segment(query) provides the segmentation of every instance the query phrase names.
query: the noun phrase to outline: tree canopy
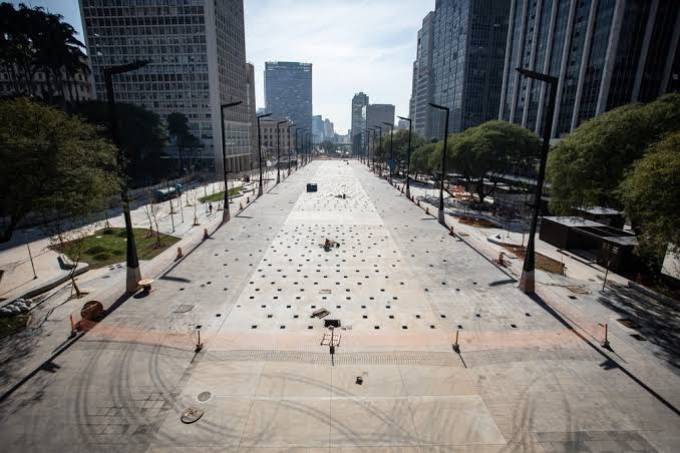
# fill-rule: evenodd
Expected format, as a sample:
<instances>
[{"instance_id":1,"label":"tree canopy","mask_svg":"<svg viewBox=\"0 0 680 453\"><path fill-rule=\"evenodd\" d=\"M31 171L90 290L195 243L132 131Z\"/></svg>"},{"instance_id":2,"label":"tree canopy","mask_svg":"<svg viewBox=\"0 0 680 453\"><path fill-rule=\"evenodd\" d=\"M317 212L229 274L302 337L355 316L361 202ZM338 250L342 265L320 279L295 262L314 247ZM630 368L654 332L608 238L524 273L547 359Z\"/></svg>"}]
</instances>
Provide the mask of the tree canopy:
<instances>
[{"instance_id":1,"label":"tree canopy","mask_svg":"<svg viewBox=\"0 0 680 453\"><path fill-rule=\"evenodd\" d=\"M2 2L0 6L0 62L9 78L15 96L37 96L48 102L55 102L54 94L58 92L62 101L65 99L64 84L70 92L76 73L89 73L89 68L85 62L84 44L76 38L77 32L70 24L63 22L63 16L49 13L40 7L31 8L21 3L17 9L10 3ZM44 91L38 90L36 86L36 74L40 71L45 74L48 89Z\"/></svg>"},{"instance_id":2,"label":"tree canopy","mask_svg":"<svg viewBox=\"0 0 680 453\"><path fill-rule=\"evenodd\" d=\"M31 213L47 220L55 217L82 218L105 207L107 199L120 189L116 171L116 149L108 140L101 138L94 127L53 108L22 98L0 101L0 162L0 187L1 199L0 242L9 241L16 226Z\"/></svg>"},{"instance_id":3,"label":"tree canopy","mask_svg":"<svg viewBox=\"0 0 680 453\"><path fill-rule=\"evenodd\" d=\"M638 227L641 255L649 255L657 259L664 256L667 245L672 244L675 248L675 253L680 253L680 130L651 146L644 157L635 162L618 190L627 214Z\"/></svg>"},{"instance_id":4,"label":"tree canopy","mask_svg":"<svg viewBox=\"0 0 680 453\"><path fill-rule=\"evenodd\" d=\"M128 160L127 171L133 186L151 185L164 179L172 172L172 161L162 157L167 138L165 134L164 127L158 115L140 106L126 103L116 103L116 108L120 141ZM88 122L101 127L102 134L108 138L109 120L107 103L100 101L87 101L74 106L75 113Z\"/></svg>"},{"instance_id":5,"label":"tree canopy","mask_svg":"<svg viewBox=\"0 0 680 453\"><path fill-rule=\"evenodd\" d=\"M626 105L597 116L585 122L557 145L550 153L547 167L551 198L550 205L553 212L567 214L575 207L602 206L621 208L622 204L618 188L626 172L634 162L642 157L649 146L670 132L680 130L680 94L670 94L646 105L638 104Z\"/></svg>"}]
</instances>

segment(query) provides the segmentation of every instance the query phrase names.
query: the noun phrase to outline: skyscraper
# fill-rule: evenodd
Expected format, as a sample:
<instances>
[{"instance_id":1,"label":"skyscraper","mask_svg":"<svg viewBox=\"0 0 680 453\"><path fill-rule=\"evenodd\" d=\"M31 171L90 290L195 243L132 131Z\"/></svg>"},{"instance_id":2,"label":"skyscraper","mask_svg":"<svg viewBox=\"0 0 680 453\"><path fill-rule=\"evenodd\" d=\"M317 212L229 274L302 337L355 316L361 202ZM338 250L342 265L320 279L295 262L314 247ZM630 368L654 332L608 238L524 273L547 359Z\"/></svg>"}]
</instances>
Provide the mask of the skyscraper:
<instances>
[{"instance_id":1,"label":"skyscraper","mask_svg":"<svg viewBox=\"0 0 680 453\"><path fill-rule=\"evenodd\" d=\"M250 125L251 161L251 168L255 166L258 162L258 136L256 114L257 114L255 92L255 83L254 66L250 63L246 63L246 91L247 93L246 102Z\"/></svg>"},{"instance_id":2,"label":"skyscraper","mask_svg":"<svg viewBox=\"0 0 680 453\"><path fill-rule=\"evenodd\" d=\"M363 138L364 134L364 128L366 127L365 120L362 113L362 109L369 103L369 97L361 91L353 96L351 107L351 126L350 135L354 154L361 153L365 142Z\"/></svg>"},{"instance_id":3,"label":"skyscraper","mask_svg":"<svg viewBox=\"0 0 680 453\"><path fill-rule=\"evenodd\" d=\"M514 69L519 66L558 77L558 90L553 122L552 137L559 137L568 133L587 119L623 104L637 101L648 102L672 89L674 60L678 58L678 40L680 36L680 3L674 0L512 0L499 117L518 124L540 133L546 94L545 85L520 76Z\"/></svg>"},{"instance_id":4,"label":"skyscraper","mask_svg":"<svg viewBox=\"0 0 680 453\"><path fill-rule=\"evenodd\" d=\"M250 119L247 103L243 0L223 0L216 2L205 0L159 0L152 2L141 2L137 0L120 0L104 3L98 0L79 0L86 45L91 61L94 92L97 99L106 100L103 71L105 67L129 63L138 60L150 60L149 64L141 69L114 77L114 90L116 101L140 105L156 113L164 120L172 112L181 112L187 116L191 132L205 145L202 157L218 168L222 168L222 138L220 134L220 104L242 100L242 105L224 110L227 162L227 169L237 172L250 166Z\"/></svg>"},{"instance_id":5,"label":"skyscraper","mask_svg":"<svg viewBox=\"0 0 680 453\"><path fill-rule=\"evenodd\" d=\"M324 124L323 119L321 115L314 115L312 118L312 131L313 139L314 143L321 143L324 139Z\"/></svg>"},{"instance_id":6,"label":"skyscraper","mask_svg":"<svg viewBox=\"0 0 680 453\"><path fill-rule=\"evenodd\" d=\"M311 134L312 130L312 64L295 62L265 62L264 85L266 111L272 113L273 117L280 119L288 118L294 122L297 128L306 128Z\"/></svg>"},{"instance_id":7,"label":"skyscraper","mask_svg":"<svg viewBox=\"0 0 680 453\"><path fill-rule=\"evenodd\" d=\"M414 72L412 84L411 113L417 131L428 138L441 137L444 132L444 113L432 110L427 103L436 103L450 108L449 132L460 131L497 117L503 66L503 61L510 1L472 0L437 0L434 12L428 13L418 34L418 54L413 68Z\"/></svg>"},{"instance_id":8,"label":"skyscraper","mask_svg":"<svg viewBox=\"0 0 680 453\"><path fill-rule=\"evenodd\" d=\"M370 104L364 107L363 114L368 129L378 126L383 128L383 136L386 132L388 127L384 123L386 122L393 125L395 124L395 106L391 104Z\"/></svg>"}]
</instances>

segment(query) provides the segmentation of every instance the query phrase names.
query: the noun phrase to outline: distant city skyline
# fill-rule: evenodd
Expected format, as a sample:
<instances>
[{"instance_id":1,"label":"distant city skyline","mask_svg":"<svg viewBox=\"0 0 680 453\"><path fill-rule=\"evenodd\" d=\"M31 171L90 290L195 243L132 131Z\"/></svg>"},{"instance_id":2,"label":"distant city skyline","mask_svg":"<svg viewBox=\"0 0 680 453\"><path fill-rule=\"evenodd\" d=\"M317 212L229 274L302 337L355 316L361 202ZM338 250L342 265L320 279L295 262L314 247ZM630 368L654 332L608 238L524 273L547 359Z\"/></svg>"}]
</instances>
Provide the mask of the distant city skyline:
<instances>
[{"instance_id":1,"label":"distant city skyline","mask_svg":"<svg viewBox=\"0 0 680 453\"><path fill-rule=\"evenodd\" d=\"M435 7L435 0L402 2L397 9L391 0L350 0L339 2L328 0L245 0L246 59L254 65L257 107L264 107L263 71L265 61L302 61L314 64L315 80L313 88L314 114L320 114L334 122L336 132L345 134L351 126L351 98L358 91L370 93L375 102L395 104L397 114L408 115L411 90L412 63L416 50L416 38L422 17ZM62 14L67 22L74 26L82 39L82 28L77 0L10 0L15 4L24 3L31 6L41 6L53 13Z\"/></svg>"}]
</instances>

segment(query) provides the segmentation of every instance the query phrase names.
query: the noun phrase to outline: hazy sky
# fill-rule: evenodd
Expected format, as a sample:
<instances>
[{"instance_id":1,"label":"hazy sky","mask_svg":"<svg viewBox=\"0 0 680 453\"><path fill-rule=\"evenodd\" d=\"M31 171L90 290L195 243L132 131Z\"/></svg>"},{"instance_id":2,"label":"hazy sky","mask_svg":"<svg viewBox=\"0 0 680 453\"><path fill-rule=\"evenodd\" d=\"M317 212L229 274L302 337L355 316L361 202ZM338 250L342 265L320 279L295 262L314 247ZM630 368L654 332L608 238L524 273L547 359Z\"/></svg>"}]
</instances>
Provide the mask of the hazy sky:
<instances>
[{"instance_id":1,"label":"hazy sky","mask_svg":"<svg viewBox=\"0 0 680 453\"><path fill-rule=\"evenodd\" d=\"M264 106L263 73L265 61L297 61L313 63L313 114L320 114L334 122L337 133L346 133L350 125L350 104L353 93L362 91L369 95L371 103L395 103L397 115L407 116L411 83L412 63L415 56L417 35L422 19L434 6L434 0L245 0L245 27L247 60L255 65L257 89L257 106ZM80 32L81 25L77 0L13 0L13 3L25 3L34 6L44 6L52 12L59 13Z\"/></svg>"}]
</instances>

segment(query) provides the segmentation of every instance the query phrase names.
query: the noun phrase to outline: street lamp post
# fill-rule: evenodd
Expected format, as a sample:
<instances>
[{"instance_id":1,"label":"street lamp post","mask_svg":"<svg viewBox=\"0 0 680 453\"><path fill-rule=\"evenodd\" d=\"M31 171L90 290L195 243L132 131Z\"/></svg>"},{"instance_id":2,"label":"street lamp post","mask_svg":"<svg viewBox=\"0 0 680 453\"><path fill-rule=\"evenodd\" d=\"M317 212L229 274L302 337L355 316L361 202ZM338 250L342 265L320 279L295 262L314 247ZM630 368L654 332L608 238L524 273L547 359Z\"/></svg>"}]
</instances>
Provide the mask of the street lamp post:
<instances>
[{"instance_id":1,"label":"street lamp post","mask_svg":"<svg viewBox=\"0 0 680 453\"><path fill-rule=\"evenodd\" d=\"M222 104L220 108L221 130L222 136L223 177L225 190L224 191L224 201L223 218L222 222L224 223L230 220L229 196L228 191L228 173L226 163L226 137L224 131L224 109L240 105L243 101L237 101L232 103Z\"/></svg>"},{"instance_id":2,"label":"street lamp post","mask_svg":"<svg viewBox=\"0 0 680 453\"><path fill-rule=\"evenodd\" d=\"M287 175L290 176L291 172L291 154L290 133L290 128L296 124L292 122L288 124L287 131L288 151L288 166Z\"/></svg>"},{"instance_id":3,"label":"street lamp post","mask_svg":"<svg viewBox=\"0 0 680 453\"><path fill-rule=\"evenodd\" d=\"M403 117L399 116L399 118L403 120L408 121L409 125L408 143L407 152L406 176L406 197L410 199L410 186L409 177L410 165L411 149L412 127L412 122L411 118Z\"/></svg>"},{"instance_id":4,"label":"street lamp post","mask_svg":"<svg viewBox=\"0 0 680 453\"><path fill-rule=\"evenodd\" d=\"M147 65L151 61L145 60L135 61L135 62L123 65L112 66L104 68L104 74L107 96L111 138L118 149L117 159L119 172L121 176L121 195L126 233L126 289L129 293L137 290L139 286L138 282L141 280L141 274L132 224L130 212L128 191L128 176L125 152L122 148L118 134L117 125L117 120L113 87L113 76L125 73L139 69Z\"/></svg>"},{"instance_id":5,"label":"street lamp post","mask_svg":"<svg viewBox=\"0 0 680 453\"><path fill-rule=\"evenodd\" d=\"M280 164L280 136L279 125L284 124L288 122L288 120L284 120L276 123L277 143L277 177L276 184L280 184L280 167L279 162Z\"/></svg>"},{"instance_id":6,"label":"street lamp post","mask_svg":"<svg viewBox=\"0 0 680 453\"><path fill-rule=\"evenodd\" d=\"M373 126L377 129L378 129L379 135L379 142L378 149L382 154L382 127L378 126ZM380 161L378 164L378 169L380 177L382 177L382 167ZM374 149L374 166L375 164L375 147Z\"/></svg>"},{"instance_id":7,"label":"street lamp post","mask_svg":"<svg viewBox=\"0 0 680 453\"><path fill-rule=\"evenodd\" d=\"M550 138L553 122L553 117L556 99L558 79L547 74L539 73L522 68L515 68L519 73L526 77L538 80L549 84L550 92L544 122L542 150L536 189L529 235L522 272L519 285L520 290L527 294L533 294L535 290L535 237L542 196L542 192L545 175L546 163L550 145Z\"/></svg>"},{"instance_id":8,"label":"street lamp post","mask_svg":"<svg viewBox=\"0 0 680 453\"><path fill-rule=\"evenodd\" d=\"M431 103L429 103L430 106L436 109L442 110L446 112L445 123L445 130L441 164L441 175L440 190L439 205L438 220L441 225L446 226L444 211L443 191L444 189L444 181L446 173L446 160L447 144L449 120L449 114L450 112L448 107L443 106Z\"/></svg>"},{"instance_id":9,"label":"street lamp post","mask_svg":"<svg viewBox=\"0 0 680 453\"><path fill-rule=\"evenodd\" d=\"M296 127L295 132L295 145L296 159L296 163L295 168L297 172L298 169L298 165L299 153L300 146L299 148L298 132L300 132L303 130L300 128Z\"/></svg>"},{"instance_id":10,"label":"street lamp post","mask_svg":"<svg viewBox=\"0 0 680 453\"><path fill-rule=\"evenodd\" d=\"M393 167L395 163L394 161L393 150L393 140L394 124L388 123L389 122L384 122L382 123L390 127L390 157L388 165L389 169L389 181L392 185L392 181Z\"/></svg>"},{"instance_id":11,"label":"street lamp post","mask_svg":"<svg viewBox=\"0 0 680 453\"><path fill-rule=\"evenodd\" d=\"M256 116L257 120L258 134L258 151L259 169L259 173L258 198L263 194L263 184L262 161L262 154L261 127L260 122L261 118L269 117L273 113L265 113Z\"/></svg>"}]
</instances>

